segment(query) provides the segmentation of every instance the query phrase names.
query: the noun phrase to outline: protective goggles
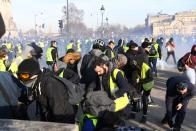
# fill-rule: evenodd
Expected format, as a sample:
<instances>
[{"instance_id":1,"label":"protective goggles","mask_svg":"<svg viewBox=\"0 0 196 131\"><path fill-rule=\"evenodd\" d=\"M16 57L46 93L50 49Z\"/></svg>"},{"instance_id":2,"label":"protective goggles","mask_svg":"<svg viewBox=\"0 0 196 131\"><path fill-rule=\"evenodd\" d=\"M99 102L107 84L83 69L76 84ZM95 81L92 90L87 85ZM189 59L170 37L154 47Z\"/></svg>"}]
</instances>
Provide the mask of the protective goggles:
<instances>
[{"instance_id":1,"label":"protective goggles","mask_svg":"<svg viewBox=\"0 0 196 131\"><path fill-rule=\"evenodd\" d=\"M28 73L17 73L18 78L23 81L26 81L30 79L31 77L32 76Z\"/></svg>"},{"instance_id":2,"label":"protective goggles","mask_svg":"<svg viewBox=\"0 0 196 131\"><path fill-rule=\"evenodd\" d=\"M182 82L177 85L177 90L180 91L181 91L188 87L188 84L184 82Z\"/></svg>"}]
</instances>

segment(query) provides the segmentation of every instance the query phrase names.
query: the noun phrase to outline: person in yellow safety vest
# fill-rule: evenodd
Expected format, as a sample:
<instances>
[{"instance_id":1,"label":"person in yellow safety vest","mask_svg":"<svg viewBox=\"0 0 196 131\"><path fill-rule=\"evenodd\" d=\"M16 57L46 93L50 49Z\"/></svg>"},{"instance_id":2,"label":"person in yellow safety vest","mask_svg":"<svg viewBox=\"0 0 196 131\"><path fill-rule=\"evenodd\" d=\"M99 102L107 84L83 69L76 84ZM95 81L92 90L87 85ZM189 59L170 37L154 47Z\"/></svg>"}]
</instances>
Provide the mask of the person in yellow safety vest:
<instances>
[{"instance_id":1,"label":"person in yellow safety vest","mask_svg":"<svg viewBox=\"0 0 196 131\"><path fill-rule=\"evenodd\" d=\"M20 55L17 56L12 62L8 70L8 71L12 72L15 77L17 77L17 74L16 74L18 70L18 65L25 59L31 58L34 56L31 54L34 49L32 48L34 47L28 46L27 45Z\"/></svg>"},{"instance_id":2,"label":"person in yellow safety vest","mask_svg":"<svg viewBox=\"0 0 196 131\"><path fill-rule=\"evenodd\" d=\"M81 57L80 53L76 52L71 52L73 53L69 53L64 56L63 61L67 66L66 68L61 68L56 72L59 77L65 78L69 80L74 83L79 83L80 79L78 72L78 66L77 66L79 61Z\"/></svg>"},{"instance_id":3,"label":"person in yellow safety vest","mask_svg":"<svg viewBox=\"0 0 196 131\"><path fill-rule=\"evenodd\" d=\"M11 42L7 42L6 45L6 46L9 51L9 52L13 52L13 46Z\"/></svg>"},{"instance_id":4,"label":"person in yellow safety vest","mask_svg":"<svg viewBox=\"0 0 196 131\"><path fill-rule=\"evenodd\" d=\"M73 42L75 41L71 40L67 45L66 47L66 51L70 49L73 49L74 47Z\"/></svg>"},{"instance_id":5,"label":"person in yellow safety vest","mask_svg":"<svg viewBox=\"0 0 196 131\"><path fill-rule=\"evenodd\" d=\"M77 42L77 52L81 52L81 43L79 39Z\"/></svg>"},{"instance_id":6,"label":"person in yellow safety vest","mask_svg":"<svg viewBox=\"0 0 196 131\"><path fill-rule=\"evenodd\" d=\"M112 41L111 40L108 44L108 46L107 46L104 54L108 57L110 61L113 61L116 57L116 53L114 51L115 43Z\"/></svg>"},{"instance_id":7,"label":"person in yellow safety vest","mask_svg":"<svg viewBox=\"0 0 196 131\"><path fill-rule=\"evenodd\" d=\"M6 70L5 62L8 58L8 50L5 48L1 47L0 50L0 70L1 72L5 72Z\"/></svg>"},{"instance_id":8,"label":"person in yellow safety vest","mask_svg":"<svg viewBox=\"0 0 196 131\"><path fill-rule=\"evenodd\" d=\"M159 45L153 37L152 39L152 43L149 44L151 45L149 45L147 50L145 51L147 51L149 60L148 63L152 70L152 74L154 71L156 78L157 76L157 66L156 68L157 64L157 60L158 58L161 59L162 54L161 53L161 49Z\"/></svg>"},{"instance_id":9,"label":"person in yellow safety vest","mask_svg":"<svg viewBox=\"0 0 196 131\"><path fill-rule=\"evenodd\" d=\"M128 45L123 45L124 52L126 53L129 48L129 47L126 46Z\"/></svg>"},{"instance_id":10,"label":"person in yellow safety vest","mask_svg":"<svg viewBox=\"0 0 196 131\"><path fill-rule=\"evenodd\" d=\"M127 81L124 77L124 74L122 70L116 68L112 68L112 67L109 62L99 57L100 58L96 58L93 68L97 74L98 75L100 76L101 87L102 91L103 89L107 92L109 97L113 100L115 105L115 110L114 108L113 112L117 112L125 108L129 103L128 93L132 92L131 91L128 85ZM90 114L84 114L85 115L82 117L86 117L93 122L93 124L96 128L96 125L99 119ZM123 65L122 63L118 65Z\"/></svg>"},{"instance_id":11,"label":"person in yellow safety vest","mask_svg":"<svg viewBox=\"0 0 196 131\"><path fill-rule=\"evenodd\" d=\"M47 49L46 56L46 62L48 66L48 67L52 72L53 70L53 68L55 64L56 63L58 58L57 45L56 41L51 41L51 46Z\"/></svg>"},{"instance_id":12,"label":"person in yellow safety vest","mask_svg":"<svg viewBox=\"0 0 196 131\"><path fill-rule=\"evenodd\" d=\"M21 54L22 52L22 48L21 44L17 44L17 54Z\"/></svg>"}]
</instances>

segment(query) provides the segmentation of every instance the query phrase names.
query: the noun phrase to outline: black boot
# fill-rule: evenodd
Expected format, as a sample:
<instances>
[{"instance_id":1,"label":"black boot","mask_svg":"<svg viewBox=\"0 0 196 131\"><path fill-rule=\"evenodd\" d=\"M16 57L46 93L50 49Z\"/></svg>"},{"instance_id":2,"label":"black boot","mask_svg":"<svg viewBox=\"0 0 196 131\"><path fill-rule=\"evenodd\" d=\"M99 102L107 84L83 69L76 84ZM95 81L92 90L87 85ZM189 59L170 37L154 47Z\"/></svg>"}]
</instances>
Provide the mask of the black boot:
<instances>
[{"instance_id":1,"label":"black boot","mask_svg":"<svg viewBox=\"0 0 196 131\"><path fill-rule=\"evenodd\" d=\"M143 115L140 121L142 123L146 123L147 119L147 116L145 115Z\"/></svg>"},{"instance_id":2,"label":"black boot","mask_svg":"<svg viewBox=\"0 0 196 131\"><path fill-rule=\"evenodd\" d=\"M168 120L167 120L166 116L162 119L161 123L164 124L168 124Z\"/></svg>"},{"instance_id":3,"label":"black boot","mask_svg":"<svg viewBox=\"0 0 196 131\"><path fill-rule=\"evenodd\" d=\"M177 124L174 124L173 129L173 131L180 131L181 127L182 126L175 125Z\"/></svg>"}]
</instances>

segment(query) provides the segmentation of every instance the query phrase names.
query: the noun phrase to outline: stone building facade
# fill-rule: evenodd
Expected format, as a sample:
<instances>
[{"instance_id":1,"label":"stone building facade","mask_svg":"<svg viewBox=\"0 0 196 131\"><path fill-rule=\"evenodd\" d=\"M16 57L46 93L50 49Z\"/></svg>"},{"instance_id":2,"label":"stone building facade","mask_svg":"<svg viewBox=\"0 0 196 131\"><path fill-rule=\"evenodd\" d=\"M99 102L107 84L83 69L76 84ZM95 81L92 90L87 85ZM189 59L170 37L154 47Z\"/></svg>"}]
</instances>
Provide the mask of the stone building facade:
<instances>
[{"instance_id":1,"label":"stone building facade","mask_svg":"<svg viewBox=\"0 0 196 131\"><path fill-rule=\"evenodd\" d=\"M4 20L4 21L6 28L6 32L5 36L8 36L9 34L13 36L16 36L17 34L17 28L15 22L14 22L11 10L11 0L0 0L0 13L1 13Z\"/></svg>"},{"instance_id":2,"label":"stone building facade","mask_svg":"<svg viewBox=\"0 0 196 131\"><path fill-rule=\"evenodd\" d=\"M146 27L150 28L151 32L153 36L166 36L175 35L192 36L196 36L196 10L191 10L193 11L188 11L177 13L174 15L161 14L161 13L158 14L153 16L149 15L147 17L145 21Z\"/></svg>"}]
</instances>

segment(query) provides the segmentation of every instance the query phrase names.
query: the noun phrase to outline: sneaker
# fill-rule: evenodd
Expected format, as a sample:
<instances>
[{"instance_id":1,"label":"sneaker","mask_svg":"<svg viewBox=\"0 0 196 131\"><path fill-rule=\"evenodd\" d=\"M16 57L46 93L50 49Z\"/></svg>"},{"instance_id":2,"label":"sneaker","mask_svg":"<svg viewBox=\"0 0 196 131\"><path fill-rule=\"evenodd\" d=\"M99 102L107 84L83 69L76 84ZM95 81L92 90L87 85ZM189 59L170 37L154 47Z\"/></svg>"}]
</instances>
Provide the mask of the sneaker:
<instances>
[{"instance_id":1,"label":"sneaker","mask_svg":"<svg viewBox=\"0 0 196 131\"><path fill-rule=\"evenodd\" d=\"M148 117L143 115L140 121L140 123L146 123L147 119L147 118Z\"/></svg>"}]
</instances>

